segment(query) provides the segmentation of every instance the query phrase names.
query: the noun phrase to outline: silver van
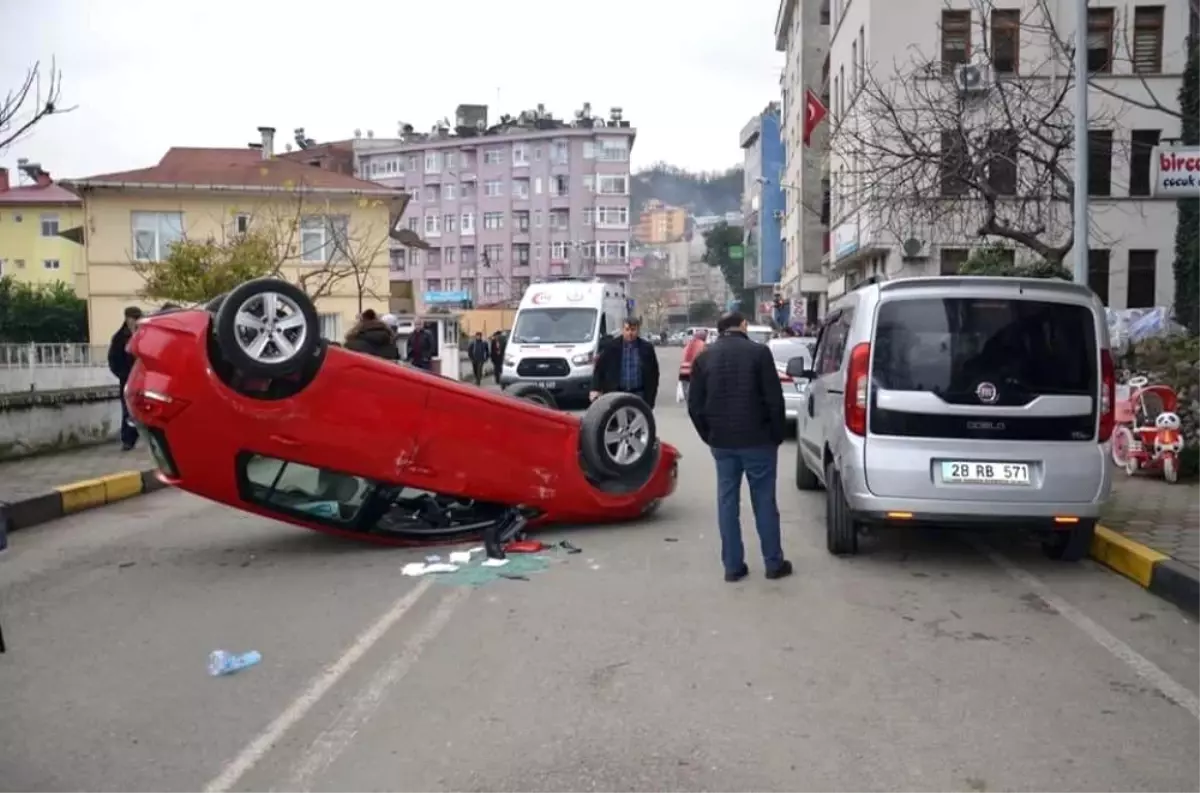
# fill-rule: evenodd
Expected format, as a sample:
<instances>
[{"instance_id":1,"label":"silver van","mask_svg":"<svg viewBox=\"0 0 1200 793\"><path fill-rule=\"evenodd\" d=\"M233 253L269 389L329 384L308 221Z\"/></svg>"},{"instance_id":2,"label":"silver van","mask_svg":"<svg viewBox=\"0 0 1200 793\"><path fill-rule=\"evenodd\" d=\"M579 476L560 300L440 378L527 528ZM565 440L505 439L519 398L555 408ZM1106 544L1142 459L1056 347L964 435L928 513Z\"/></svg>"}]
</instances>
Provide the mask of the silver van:
<instances>
[{"instance_id":1,"label":"silver van","mask_svg":"<svg viewBox=\"0 0 1200 793\"><path fill-rule=\"evenodd\" d=\"M1114 371L1103 304L1086 286L1056 280L944 276L867 284L838 299L829 309L811 365L798 357L787 362L787 374L810 383L798 423L796 486L803 490L826 488L827 550L838 555L857 553L859 531L866 526L920 523L950 526L1005 525L1040 532L1045 553L1052 558L1077 561L1089 552L1097 518L1111 490L1111 465L1107 448L1114 426Z\"/></svg>"}]
</instances>

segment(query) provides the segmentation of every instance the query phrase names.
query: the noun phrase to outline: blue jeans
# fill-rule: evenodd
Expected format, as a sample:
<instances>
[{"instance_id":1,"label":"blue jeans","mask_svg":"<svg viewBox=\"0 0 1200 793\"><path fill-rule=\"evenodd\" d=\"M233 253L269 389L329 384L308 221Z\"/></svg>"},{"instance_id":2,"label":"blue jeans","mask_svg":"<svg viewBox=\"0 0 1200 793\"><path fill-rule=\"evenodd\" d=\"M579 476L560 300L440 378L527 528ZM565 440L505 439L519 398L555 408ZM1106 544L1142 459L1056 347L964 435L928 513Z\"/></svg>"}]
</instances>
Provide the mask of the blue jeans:
<instances>
[{"instance_id":1,"label":"blue jeans","mask_svg":"<svg viewBox=\"0 0 1200 793\"><path fill-rule=\"evenodd\" d=\"M775 570L783 563L784 559L781 543L780 519L776 497L778 446L767 446L741 449L710 449L716 464L718 479L718 523L722 546L722 560L726 573L739 573L744 565L744 547L741 534L740 511L741 480L744 473L749 488L754 518L766 569Z\"/></svg>"}]
</instances>

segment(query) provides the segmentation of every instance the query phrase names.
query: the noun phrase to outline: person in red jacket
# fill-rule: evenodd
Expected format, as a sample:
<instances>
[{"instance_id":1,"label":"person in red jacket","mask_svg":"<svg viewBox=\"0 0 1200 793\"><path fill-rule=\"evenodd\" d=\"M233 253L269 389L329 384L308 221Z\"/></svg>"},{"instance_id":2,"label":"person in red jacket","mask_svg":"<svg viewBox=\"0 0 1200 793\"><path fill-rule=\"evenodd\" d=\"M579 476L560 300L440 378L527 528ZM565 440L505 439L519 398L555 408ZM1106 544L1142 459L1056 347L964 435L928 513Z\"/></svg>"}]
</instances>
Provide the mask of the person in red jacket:
<instances>
[{"instance_id":1,"label":"person in red jacket","mask_svg":"<svg viewBox=\"0 0 1200 793\"><path fill-rule=\"evenodd\" d=\"M684 398L686 401L690 382L693 360L705 349L708 330L702 328L694 331L692 338L688 341L684 349L678 378L683 390Z\"/></svg>"}]
</instances>

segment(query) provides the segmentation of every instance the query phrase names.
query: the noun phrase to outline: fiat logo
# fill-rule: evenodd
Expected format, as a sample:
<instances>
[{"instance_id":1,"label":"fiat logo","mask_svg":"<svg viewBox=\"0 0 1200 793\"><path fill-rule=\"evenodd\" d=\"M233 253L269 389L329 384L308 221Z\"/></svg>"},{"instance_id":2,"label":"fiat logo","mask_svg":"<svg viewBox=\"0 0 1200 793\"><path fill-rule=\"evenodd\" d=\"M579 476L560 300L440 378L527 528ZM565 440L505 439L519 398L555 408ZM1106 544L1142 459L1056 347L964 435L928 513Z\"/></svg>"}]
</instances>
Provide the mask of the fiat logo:
<instances>
[{"instance_id":1,"label":"fiat logo","mask_svg":"<svg viewBox=\"0 0 1200 793\"><path fill-rule=\"evenodd\" d=\"M995 385L989 382L983 382L977 386L975 393L980 402L986 404L995 404L998 400L998 391Z\"/></svg>"}]
</instances>

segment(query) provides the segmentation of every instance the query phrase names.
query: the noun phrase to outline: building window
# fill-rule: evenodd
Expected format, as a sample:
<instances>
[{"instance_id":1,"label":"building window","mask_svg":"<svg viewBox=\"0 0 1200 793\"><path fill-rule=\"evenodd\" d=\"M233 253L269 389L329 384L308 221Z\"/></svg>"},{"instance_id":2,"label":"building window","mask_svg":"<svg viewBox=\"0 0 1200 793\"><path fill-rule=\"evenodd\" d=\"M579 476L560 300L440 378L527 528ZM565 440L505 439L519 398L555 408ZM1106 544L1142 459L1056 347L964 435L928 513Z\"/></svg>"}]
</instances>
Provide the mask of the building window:
<instances>
[{"instance_id":1,"label":"building window","mask_svg":"<svg viewBox=\"0 0 1200 793\"><path fill-rule=\"evenodd\" d=\"M865 26L860 26L858 41L858 53L859 67L858 72L859 78L858 83L860 87L865 86L867 74L867 61L865 35Z\"/></svg>"},{"instance_id":2,"label":"building window","mask_svg":"<svg viewBox=\"0 0 1200 793\"><path fill-rule=\"evenodd\" d=\"M583 208L583 226L590 226L594 225L596 213L596 209L589 207Z\"/></svg>"},{"instance_id":3,"label":"building window","mask_svg":"<svg viewBox=\"0 0 1200 793\"><path fill-rule=\"evenodd\" d=\"M551 211L549 214L549 228L559 230L569 230L569 213L566 211Z\"/></svg>"},{"instance_id":4,"label":"building window","mask_svg":"<svg viewBox=\"0 0 1200 793\"><path fill-rule=\"evenodd\" d=\"M503 228L503 222L504 214L501 212L486 212L483 216L483 227L487 230L497 230Z\"/></svg>"},{"instance_id":5,"label":"building window","mask_svg":"<svg viewBox=\"0 0 1200 793\"><path fill-rule=\"evenodd\" d=\"M489 197L498 197L503 195L504 184L502 180L492 180L485 182L485 195Z\"/></svg>"},{"instance_id":6,"label":"building window","mask_svg":"<svg viewBox=\"0 0 1200 793\"><path fill-rule=\"evenodd\" d=\"M1133 72L1143 74L1155 74L1162 72L1162 61L1164 10L1163 6L1140 6L1135 9L1133 43Z\"/></svg>"},{"instance_id":7,"label":"building window","mask_svg":"<svg viewBox=\"0 0 1200 793\"><path fill-rule=\"evenodd\" d=\"M440 278L426 279L426 291L435 292L442 291L442 282Z\"/></svg>"},{"instance_id":8,"label":"building window","mask_svg":"<svg viewBox=\"0 0 1200 793\"><path fill-rule=\"evenodd\" d=\"M1090 130L1089 134L1088 171L1088 191L1090 196L1105 197L1111 196L1112 156L1113 134L1111 130Z\"/></svg>"},{"instance_id":9,"label":"building window","mask_svg":"<svg viewBox=\"0 0 1200 793\"><path fill-rule=\"evenodd\" d=\"M1087 58L1089 73L1110 73L1112 69L1112 58L1114 31L1114 8L1088 8Z\"/></svg>"},{"instance_id":10,"label":"building window","mask_svg":"<svg viewBox=\"0 0 1200 793\"><path fill-rule=\"evenodd\" d=\"M830 23L830 9L829 0L822 0L819 11L819 24L827 27ZM796 13L800 10L797 9L793 12L798 22L800 14Z\"/></svg>"},{"instance_id":11,"label":"building window","mask_svg":"<svg viewBox=\"0 0 1200 793\"><path fill-rule=\"evenodd\" d=\"M522 144L514 144L512 151L512 161L514 166L527 166L529 163L529 155L528 148Z\"/></svg>"},{"instance_id":12,"label":"building window","mask_svg":"<svg viewBox=\"0 0 1200 793\"><path fill-rule=\"evenodd\" d=\"M414 216L407 219L407 226L408 230L415 232L419 232L420 226L420 218Z\"/></svg>"},{"instance_id":13,"label":"building window","mask_svg":"<svg viewBox=\"0 0 1200 793\"><path fill-rule=\"evenodd\" d=\"M59 233L59 216L56 214L42 214L40 218L41 232L41 237L56 237Z\"/></svg>"},{"instance_id":14,"label":"building window","mask_svg":"<svg viewBox=\"0 0 1200 793\"><path fill-rule=\"evenodd\" d=\"M1103 249L1088 249L1088 285L1099 298L1105 306L1109 306L1109 295L1110 251Z\"/></svg>"},{"instance_id":15,"label":"building window","mask_svg":"<svg viewBox=\"0 0 1200 793\"><path fill-rule=\"evenodd\" d=\"M456 152L446 152L444 155L444 166L447 171L454 169L456 165Z\"/></svg>"},{"instance_id":16,"label":"building window","mask_svg":"<svg viewBox=\"0 0 1200 793\"><path fill-rule=\"evenodd\" d=\"M528 232L530 229L530 213L527 211L514 212L514 222L516 231L521 232Z\"/></svg>"},{"instance_id":17,"label":"building window","mask_svg":"<svg viewBox=\"0 0 1200 793\"><path fill-rule=\"evenodd\" d=\"M425 187L425 201L430 202L434 202L438 200L440 189L438 185L430 185Z\"/></svg>"},{"instance_id":18,"label":"building window","mask_svg":"<svg viewBox=\"0 0 1200 793\"><path fill-rule=\"evenodd\" d=\"M559 165L565 164L569 164L569 144L565 141L556 141L552 143L551 154L551 163Z\"/></svg>"},{"instance_id":19,"label":"building window","mask_svg":"<svg viewBox=\"0 0 1200 793\"><path fill-rule=\"evenodd\" d=\"M513 189L512 193L514 198L525 199L529 199L530 183L528 179L514 179L512 183Z\"/></svg>"},{"instance_id":20,"label":"building window","mask_svg":"<svg viewBox=\"0 0 1200 793\"><path fill-rule=\"evenodd\" d=\"M625 176L614 176L602 175L599 177L598 192L603 195L628 195L628 178Z\"/></svg>"},{"instance_id":21,"label":"building window","mask_svg":"<svg viewBox=\"0 0 1200 793\"><path fill-rule=\"evenodd\" d=\"M1126 308L1153 308L1156 304L1157 250L1130 250L1128 254L1128 275Z\"/></svg>"},{"instance_id":22,"label":"building window","mask_svg":"<svg viewBox=\"0 0 1200 793\"><path fill-rule=\"evenodd\" d=\"M543 216L541 211L534 211L534 226L538 228L542 227L543 223Z\"/></svg>"},{"instance_id":23,"label":"building window","mask_svg":"<svg viewBox=\"0 0 1200 793\"><path fill-rule=\"evenodd\" d=\"M629 158L628 138L620 137L622 138L608 138L602 139L599 143L598 159L602 161L615 162L626 162Z\"/></svg>"},{"instance_id":24,"label":"building window","mask_svg":"<svg viewBox=\"0 0 1200 793\"><path fill-rule=\"evenodd\" d=\"M829 179L822 179L821 184L822 195L820 215L820 223L827 229L830 223L831 206L830 183Z\"/></svg>"},{"instance_id":25,"label":"building window","mask_svg":"<svg viewBox=\"0 0 1200 793\"><path fill-rule=\"evenodd\" d=\"M301 219L300 238L300 261L308 263L326 263L333 260L337 253L344 252L344 246L348 235L349 217L344 215L335 216L309 216Z\"/></svg>"},{"instance_id":26,"label":"building window","mask_svg":"<svg viewBox=\"0 0 1200 793\"><path fill-rule=\"evenodd\" d=\"M484 164L500 164L503 160L503 150L496 148L485 150L484 159Z\"/></svg>"},{"instance_id":27,"label":"building window","mask_svg":"<svg viewBox=\"0 0 1200 793\"><path fill-rule=\"evenodd\" d=\"M1017 194L1018 168L1018 155L1019 139L1015 130L995 130L989 134L989 150L988 175L989 185L994 192L999 195L1011 196Z\"/></svg>"},{"instance_id":28,"label":"building window","mask_svg":"<svg viewBox=\"0 0 1200 793\"><path fill-rule=\"evenodd\" d=\"M183 239L182 212L131 212L133 230L134 258L139 261L161 261L169 255L171 245Z\"/></svg>"},{"instance_id":29,"label":"building window","mask_svg":"<svg viewBox=\"0 0 1200 793\"><path fill-rule=\"evenodd\" d=\"M425 155L425 172L429 174L440 173L442 162L440 152L427 152Z\"/></svg>"},{"instance_id":30,"label":"building window","mask_svg":"<svg viewBox=\"0 0 1200 793\"><path fill-rule=\"evenodd\" d=\"M60 264L60 260L54 259L43 260L43 268L46 270L59 270L61 265Z\"/></svg>"},{"instance_id":31,"label":"building window","mask_svg":"<svg viewBox=\"0 0 1200 793\"><path fill-rule=\"evenodd\" d=\"M501 264L503 261L504 246L500 245L488 245L483 247L483 256L482 265L486 268Z\"/></svg>"},{"instance_id":32,"label":"building window","mask_svg":"<svg viewBox=\"0 0 1200 793\"><path fill-rule=\"evenodd\" d=\"M426 236L440 236L441 230L440 223L440 219L438 215L426 215L424 219L424 232Z\"/></svg>"},{"instance_id":33,"label":"building window","mask_svg":"<svg viewBox=\"0 0 1200 793\"><path fill-rule=\"evenodd\" d=\"M451 201L456 199L456 184L446 184L442 186L442 199Z\"/></svg>"},{"instance_id":34,"label":"building window","mask_svg":"<svg viewBox=\"0 0 1200 793\"><path fill-rule=\"evenodd\" d=\"M550 252L550 258L552 262L563 262L568 260L570 249L570 242L552 242Z\"/></svg>"},{"instance_id":35,"label":"building window","mask_svg":"<svg viewBox=\"0 0 1200 793\"><path fill-rule=\"evenodd\" d=\"M249 232L251 216L245 213L240 213L235 216L235 231L239 234L245 234Z\"/></svg>"},{"instance_id":36,"label":"building window","mask_svg":"<svg viewBox=\"0 0 1200 793\"><path fill-rule=\"evenodd\" d=\"M996 74L1007 75L1016 75L1019 71L1020 10L1009 9L991 11L991 54L992 68Z\"/></svg>"},{"instance_id":37,"label":"building window","mask_svg":"<svg viewBox=\"0 0 1200 793\"><path fill-rule=\"evenodd\" d=\"M475 233L474 220L474 213L467 212L469 213L463 213L461 217L461 233L465 235L470 235Z\"/></svg>"},{"instance_id":38,"label":"building window","mask_svg":"<svg viewBox=\"0 0 1200 793\"><path fill-rule=\"evenodd\" d=\"M563 197L569 195L569 177L565 175L551 176L550 185L550 195L556 197Z\"/></svg>"},{"instance_id":39,"label":"building window","mask_svg":"<svg viewBox=\"0 0 1200 793\"><path fill-rule=\"evenodd\" d=\"M472 246L464 246L460 248L459 255L460 261L463 266L474 266L476 263L476 249Z\"/></svg>"},{"instance_id":40,"label":"building window","mask_svg":"<svg viewBox=\"0 0 1200 793\"><path fill-rule=\"evenodd\" d=\"M1160 142L1161 130L1133 130L1132 135L1130 159L1129 194L1133 196L1149 196L1151 192L1151 184L1152 156L1153 150Z\"/></svg>"},{"instance_id":41,"label":"building window","mask_svg":"<svg viewBox=\"0 0 1200 793\"><path fill-rule=\"evenodd\" d=\"M506 293L504 279L497 277L483 278L483 295L486 297L503 297Z\"/></svg>"},{"instance_id":42,"label":"building window","mask_svg":"<svg viewBox=\"0 0 1200 793\"><path fill-rule=\"evenodd\" d=\"M967 64L970 56L970 34L971 14L970 10L943 10L941 17L941 63L943 75L953 75L956 66Z\"/></svg>"},{"instance_id":43,"label":"building window","mask_svg":"<svg viewBox=\"0 0 1200 793\"><path fill-rule=\"evenodd\" d=\"M530 262L530 246L527 244L517 244L513 246L514 260L514 264L518 266L528 266Z\"/></svg>"},{"instance_id":44,"label":"building window","mask_svg":"<svg viewBox=\"0 0 1200 793\"><path fill-rule=\"evenodd\" d=\"M628 208L623 206L618 207L614 206L602 206L597 208L596 217L596 225L605 228L627 228L629 223L628 214Z\"/></svg>"},{"instance_id":45,"label":"building window","mask_svg":"<svg viewBox=\"0 0 1200 793\"><path fill-rule=\"evenodd\" d=\"M596 242L596 258L602 260L623 260L627 258L628 246L627 242L623 241Z\"/></svg>"},{"instance_id":46,"label":"building window","mask_svg":"<svg viewBox=\"0 0 1200 793\"><path fill-rule=\"evenodd\" d=\"M452 233L456 231L457 225L457 214L444 214L442 220L442 230L447 233Z\"/></svg>"},{"instance_id":47,"label":"building window","mask_svg":"<svg viewBox=\"0 0 1200 793\"><path fill-rule=\"evenodd\" d=\"M523 295L529 288L531 280L529 277L517 277L512 279L512 293L514 296L519 295Z\"/></svg>"},{"instance_id":48,"label":"building window","mask_svg":"<svg viewBox=\"0 0 1200 793\"><path fill-rule=\"evenodd\" d=\"M942 196L962 196L968 192L968 182L961 177L967 166L967 150L966 143L957 131L944 131L941 136L940 184Z\"/></svg>"},{"instance_id":49,"label":"building window","mask_svg":"<svg viewBox=\"0 0 1200 793\"><path fill-rule=\"evenodd\" d=\"M944 276L949 275L956 275L960 273L961 269L968 259L970 254L969 249L961 248L941 248L939 255L939 274Z\"/></svg>"}]
</instances>

